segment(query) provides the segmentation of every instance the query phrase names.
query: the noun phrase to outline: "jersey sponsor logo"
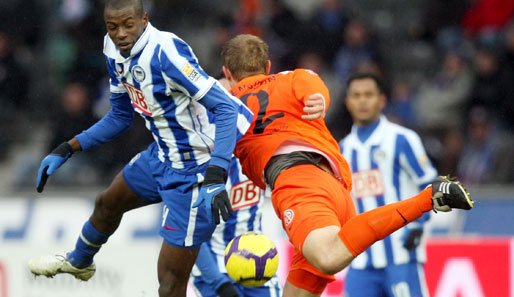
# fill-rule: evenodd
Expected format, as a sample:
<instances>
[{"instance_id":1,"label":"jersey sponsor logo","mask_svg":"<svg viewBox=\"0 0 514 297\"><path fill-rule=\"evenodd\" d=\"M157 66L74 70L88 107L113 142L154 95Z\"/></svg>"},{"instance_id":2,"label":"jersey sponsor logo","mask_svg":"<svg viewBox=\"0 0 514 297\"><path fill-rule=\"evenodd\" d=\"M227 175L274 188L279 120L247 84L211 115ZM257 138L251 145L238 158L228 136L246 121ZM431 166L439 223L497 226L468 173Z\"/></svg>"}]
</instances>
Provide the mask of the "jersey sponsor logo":
<instances>
[{"instance_id":1,"label":"jersey sponsor logo","mask_svg":"<svg viewBox=\"0 0 514 297\"><path fill-rule=\"evenodd\" d=\"M132 76L135 81L140 82L144 81L146 75L142 67L138 65L137 65L133 67L131 71Z\"/></svg>"},{"instance_id":2,"label":"jersey sponsor logo","mask_svg":"<svg viewBox=\"0 0 514 297\"><path fill-rule=\"evenodd\" d=\"M288 209L284 211L284 213L283 220L285 225L288 227L294 218L294 211L292 209Z\"/></svg>"},{"instance_id":3,"label":"jersey sponsor logo","mask_svg":"<svg viewBox=\"0 0 514 297\"><path fill-rule=\"evenodd\" d=\"M379 196L385 194L384 185L381 173L378 169L370 169L372 170L367 170L355 172L352 174L353 180L353 192L355 198L361 198L369 196Z\"/></svg>"},{"instance_id":4,"label":"jersey sponsor logo","mask_svg":"<svg viewBox=\"0 0 514 297\"><path fill-rule=\"evenodd\" d=\"M233 210L236 210L245 207L253 206L259 202L261 195L261 189L255 185L252 181L248 180L232 186L230 193L230 197L231 203Z\"/></svg>"},{"instance_id":5,"label":"jersey sponsor logo","mask_svg":"<svg viewBox=\"0 0 514 297\"><path fill-rule=\"evenodd\" d=\"M187 77L192 81L197 81L200 75L200 74L191 64L187 63L186 64L181 70L185 75Z\"/></svg>"},{"instance_id":6,"label":"jersey sponsor logo","mask_svg":"<svg viewBox=\"0 0 514 297\"><path fill-rule=\"evenodd\" d=\"M143 113L147 115L152 116L152 113L149 107L141 90L130 84L122 81L123 84L128 93L131 100L132 105Z\"/></svg>"}]
</instances>

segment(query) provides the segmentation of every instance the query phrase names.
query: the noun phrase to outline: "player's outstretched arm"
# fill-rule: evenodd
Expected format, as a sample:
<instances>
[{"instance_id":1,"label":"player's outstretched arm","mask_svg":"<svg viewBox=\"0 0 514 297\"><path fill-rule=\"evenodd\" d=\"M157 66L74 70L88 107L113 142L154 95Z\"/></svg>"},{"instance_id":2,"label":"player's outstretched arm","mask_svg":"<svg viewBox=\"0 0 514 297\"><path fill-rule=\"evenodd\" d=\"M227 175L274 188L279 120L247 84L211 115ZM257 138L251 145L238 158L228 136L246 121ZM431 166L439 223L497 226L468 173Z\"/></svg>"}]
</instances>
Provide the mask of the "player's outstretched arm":
<instances>
[{"instance_id":1,"label":"player's outstretched arm","mask_svg":"<svg viewBox=\"0 0 514 297\"><path fill-rule=\"evenodd\" d=\"M42 160L38 173L36 186L37 192L41 193L43 190L47 180L49 176L53 174L56 170L70 158L74 152L72 145L68 142L64 142L58 146L48 155Z\"/></svg>"},{"instance_id":2,"label":"player's outstretched arm","mask_svg":"<svg viewBox=\"0 0 514 297\"><path fill-rule=\"evenodd\" d=\"M228 215L233 213L231 205L225 185L226 181L226 171L218 166L209 166L206 171L204 181L201 188L198 200L193 204L193 208L199 207L200 205L204 204L206 209L210 224L214 222L216 225L220 223L220 214L225 222L228 220Z\"/></svg>"}]
</instances>

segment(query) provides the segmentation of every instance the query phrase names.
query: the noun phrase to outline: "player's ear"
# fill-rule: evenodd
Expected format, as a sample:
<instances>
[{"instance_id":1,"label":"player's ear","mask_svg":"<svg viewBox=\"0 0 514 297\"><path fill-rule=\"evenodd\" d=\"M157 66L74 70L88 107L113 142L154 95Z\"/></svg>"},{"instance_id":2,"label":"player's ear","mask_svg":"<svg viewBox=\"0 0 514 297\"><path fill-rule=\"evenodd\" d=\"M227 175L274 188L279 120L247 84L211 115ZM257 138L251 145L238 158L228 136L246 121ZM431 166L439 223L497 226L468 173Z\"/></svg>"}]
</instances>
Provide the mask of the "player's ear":
<instances>
[{"instance_id":1,"label":"player's ear","mask_svg":"<svg viewBox=\"0 0 514 297\"><path fill-rule=\"evenodd\" d=\"M145 30L149 21L149 18L147 13L145 12L143 16L143 27Z\"/></svg>"},{"instance_id":2,"label":"player's ear","mask_svg":"<svg viewBox=\"0 0 514 297\"><path fill-rule=\"evenodd\" d=\"M266 61L266 65L265 74L268 75L270 73L271 69L271 61L269 60Z\"/></svg>"},{"instance_id":3,"label":"player's ear","mask_svg":"<svg viewBox=\"0 0 514 297\"><path fill-rule=\"evenodd\" d=\"M380 97L381 97L380 99L380 103L381 109L384 109L386 105L387 101L387 99L385 95L386 94L381 94Z\"/></svg>"},{"instance_id":4,"label":"player's ear","mask_svg":"<svg viewBox=\"0 0 514 297\"><path fill-rule=\"evenodd\" d=\"M222 70L226 78L226 79L230 81L232 78L231 72L230 71L226 66L222 66Z\"/></svg>"}]
</instances>

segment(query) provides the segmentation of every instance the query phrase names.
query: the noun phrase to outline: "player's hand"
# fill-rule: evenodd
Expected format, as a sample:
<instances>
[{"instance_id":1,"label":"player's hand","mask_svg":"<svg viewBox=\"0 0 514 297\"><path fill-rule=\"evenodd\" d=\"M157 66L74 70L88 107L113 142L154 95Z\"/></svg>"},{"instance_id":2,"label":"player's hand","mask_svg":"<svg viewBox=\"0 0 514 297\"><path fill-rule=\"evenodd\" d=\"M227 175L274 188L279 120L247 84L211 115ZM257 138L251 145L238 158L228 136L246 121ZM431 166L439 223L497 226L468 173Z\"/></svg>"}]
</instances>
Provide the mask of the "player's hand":
<instances>
[{"instance_id":1,"label":"player's hand","mask_svg":"<svg viewBox=\"0 0 514 297\"><path fill-rule=\"evenodd\" d=\"M66 160L70 158L73 153L73 150L71 146L68 142L63 142L48 155L42 161L38 172L36 188L40 194L43 190L49 175L50 177Z\"/></svg>"},{"instance_id":2,"label":"player's hand","mask_svg":"<svg viewBox=\"0 0 514 297\"><path fill-rule=\"evenodd\" d=\"M403 246L408 250L413 250L419 245L421 241L421 237L423 233L423 229L419 227L420 228L406 228L402 238L403 240Z\"/></svg>"},{"instance_id":3,"label":"player's hand","mask_svg":"<svg viewBox=\"0 0 514 297\"><path fill-rule=\"evenodd\" d=\"M209 221L212 225L213 221L216 225L220 223L220 214L225 222L228 220L228 215L233 213L230 201L225 186L225 170L216 166L209 166L206 171L204 181L197 201L191 206L194 208L204 204L206 208Z\"/></svg>"},{"instance_id":4,"label":"player's hand","mask_svg":"<svg viewBox=\"0 0 514 297\"><path fill-rule=\"evenodd\" d=\"M309 120L314 120L325 117L325 100L323 95L319 93L315 93L315 94L310 95L308 99L306 101L303 110L306 114L307 115L302 115L302 119Z\"/></svg>"},{"instance_id":5,"label":"player's hand","mask_svg":"<svg viewBox=\"0 0 514 297\"><path fill-rule=\"evenodd\" d=\"M238 292L231 282L226 282L219 287L217 291L218 296L223 297L238 297L240 296Z\"/></svg>"}]
</instances>

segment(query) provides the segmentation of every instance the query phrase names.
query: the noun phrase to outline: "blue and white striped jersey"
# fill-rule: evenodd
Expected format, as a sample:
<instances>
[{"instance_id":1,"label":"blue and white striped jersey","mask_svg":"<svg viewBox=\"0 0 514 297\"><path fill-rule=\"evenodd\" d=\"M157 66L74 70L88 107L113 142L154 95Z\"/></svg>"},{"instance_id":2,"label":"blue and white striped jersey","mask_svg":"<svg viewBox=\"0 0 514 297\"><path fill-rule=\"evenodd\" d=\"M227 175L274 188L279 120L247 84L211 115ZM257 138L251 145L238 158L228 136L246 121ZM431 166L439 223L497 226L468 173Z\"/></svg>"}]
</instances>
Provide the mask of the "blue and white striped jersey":
<instances>
[{"instance_id":1,"label":"blue and white striped jersey","mask_svg":"<svg viewBox=\"0 0 514 297\"><path fill-rule=\"evenodd\" d=\"M173 168L182 168L205 163L210 159L214 147L215 131L215 124L209 122L207 108L199 102L216 84L235 104L238 109L238 136L241 137L246 131L251 123L252 113L235 97L229 94L216 80L205 73L191 49L185 42L172 33L160 31L148 23L147 27L132 49L129 57L123 57L107 34L104 40L104 49L110 81L110 91L114 94L128 94L134 110L146 120L146 126L151 132L159 148L158 158L163 162L169 163ZM223 161L228 164L230 156Z\"/></svg>"},{"instance_id":2,"label":"blue and white striped jersey","mask_svg":"<svg viewBox=\"0 0 514 297\"><path fill-rule=\"evenodd\" d=\"M229 168L229 177L227 183L227 188L234 212L225 223L222 219L215 230L210 241L207 242L211 251L214 255L220 272L226 273L226 269L224 263L224 256L225 248L232 239L248 231L262 232L261 220L262 214L262 208L264 195L263 191L247 178L242 172L241 166L237 158L234 157ZM200 271L195 267L192 273L196 276L200 276Z\"/></svg>"},{"instance_id":3,"label":"blue and white striped jersey","mask_svg":"<svg viewBox=\"0 0 514 297\"><path fill-rule=\"evenodd\" d=\"M357 130L361 128L354 126L350 134L340 141L341 152L350 165L352 171L353 187L351 192L358 214L378 207L412 197L437 177L437 173L427 156L419 136L411 130L388 121L385 116L381 116L378 124L364 141L360 139ZM424 248L418 247L416 251L410 252L403 247L402 237L407 226L395 232L383 240L377 242L353 261L351 266L357 269L373 268L382 268L387 265L411 262L423 262L425 258ZM425 218L412 223L417 224L429 218L427 213Z\"/></svg>"}]
</instances>

